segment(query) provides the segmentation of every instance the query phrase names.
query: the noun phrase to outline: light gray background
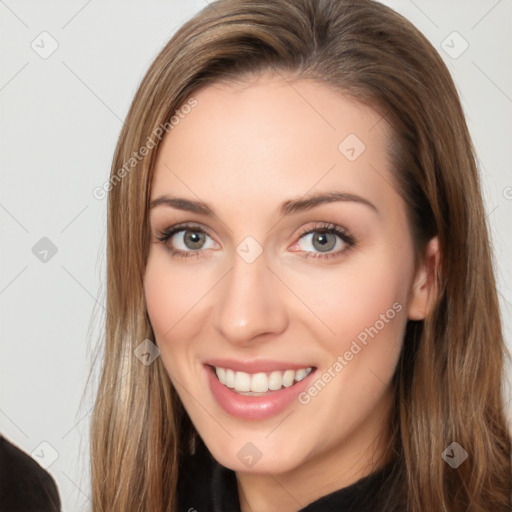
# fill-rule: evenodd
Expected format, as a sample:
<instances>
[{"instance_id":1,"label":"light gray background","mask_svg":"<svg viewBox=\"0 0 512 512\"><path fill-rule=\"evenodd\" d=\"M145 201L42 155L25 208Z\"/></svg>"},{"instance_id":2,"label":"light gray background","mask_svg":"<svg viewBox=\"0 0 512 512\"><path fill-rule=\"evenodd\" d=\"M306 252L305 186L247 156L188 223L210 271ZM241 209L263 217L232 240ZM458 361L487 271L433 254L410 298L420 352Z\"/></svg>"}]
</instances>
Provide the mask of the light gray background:
<instances>
[{"instance_id":1,"label":"light gray background","mask_svg":"<svg viewBox=\"0 0 512 512\"><path fill-rule=\"evenodd\" d=\"M89 509L88 429L96 379L87 384L92 351L103 326L104 301L106 200L95 200L91 190L107 181L115 143L135 90L149 64L179 26L207 3L203 0L160 1L82 0L34 1L0 0L0 39L2 50L0 68L0 123L1 159L0 216L3 253L0 269L1 344L0 363L0 431L44 465L57 480L65 512ZM435 1L389 0L384 2L408 17L430 40L443 56L457 85L480 160L483 191L494 245L501 303L507 343L511 346L512 312L512 236L510 230L512 215L512 40L512 0ZM57 253L42 263L31 249L45 236L57 247ZM52 39L59 43L56 51L45 60L37 53L51 50Z\"/></svg>"}]
</instances>

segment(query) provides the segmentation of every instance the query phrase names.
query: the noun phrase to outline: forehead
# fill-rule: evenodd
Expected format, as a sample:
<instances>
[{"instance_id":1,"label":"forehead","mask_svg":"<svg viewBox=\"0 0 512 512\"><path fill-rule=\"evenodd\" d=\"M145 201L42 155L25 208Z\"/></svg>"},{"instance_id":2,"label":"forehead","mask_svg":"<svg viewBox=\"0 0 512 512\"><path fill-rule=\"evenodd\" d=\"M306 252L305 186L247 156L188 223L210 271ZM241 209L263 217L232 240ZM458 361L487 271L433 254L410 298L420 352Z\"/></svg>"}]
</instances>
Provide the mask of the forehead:
<instances>
[{"instance_id":1,"label":"forehead","mask_svg":"<svg viewBox=\"0 0 512 512\"><path fill-rule=\"evenodd\" d=\"M343 189L350 193L365 193L368 199L377 203L388 194L393 194L387 154L389 131L385 122L374 110L323 84L310 80L292 81L278 75L264 74L252 81L236 84L218 83L207 85L193 94L197 104L162 141L155 166L152 188L152 198L163 193L191 197L195 196L213 203L229 199L230 204L245 208L267 206L273 209L276 203L286 197L299 196L315 190Z\"/></svg>"}]
</instances>

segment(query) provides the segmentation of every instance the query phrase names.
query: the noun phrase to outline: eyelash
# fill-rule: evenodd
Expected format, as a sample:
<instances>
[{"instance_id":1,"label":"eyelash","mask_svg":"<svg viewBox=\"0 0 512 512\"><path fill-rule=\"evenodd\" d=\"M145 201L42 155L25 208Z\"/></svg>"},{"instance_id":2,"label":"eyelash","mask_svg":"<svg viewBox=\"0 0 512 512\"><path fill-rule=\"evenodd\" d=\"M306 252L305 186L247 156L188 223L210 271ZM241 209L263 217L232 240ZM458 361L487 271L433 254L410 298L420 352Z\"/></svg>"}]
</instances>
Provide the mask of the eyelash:
<instances>
[{"instance_id":1,"label":"eyelash","mask_svg":"<svg viewBox=\"0 0 512 512\"><path fill-rule=\"evenodd\" d=\"M298 235L298 240L309 234L319 232L324 233L328 233L336 235L346 244L346 247L333 253L315 253L311 251L306 251L305 259L312 257L318 259L326 260L333 257L338 257L345 253L356 245L357 241L348 231L334 224L328 223L322 223L311 228L306 228ZM193 257L200 257L201 250L193 251L184 251L173 249L167 243L173 235L182 231L190 231L202 233L210 236L207 231L194 224L184 223L172 227L158 233L157 239L165 245L172 257L184 258Z\"/></svg>"}]
</instances>

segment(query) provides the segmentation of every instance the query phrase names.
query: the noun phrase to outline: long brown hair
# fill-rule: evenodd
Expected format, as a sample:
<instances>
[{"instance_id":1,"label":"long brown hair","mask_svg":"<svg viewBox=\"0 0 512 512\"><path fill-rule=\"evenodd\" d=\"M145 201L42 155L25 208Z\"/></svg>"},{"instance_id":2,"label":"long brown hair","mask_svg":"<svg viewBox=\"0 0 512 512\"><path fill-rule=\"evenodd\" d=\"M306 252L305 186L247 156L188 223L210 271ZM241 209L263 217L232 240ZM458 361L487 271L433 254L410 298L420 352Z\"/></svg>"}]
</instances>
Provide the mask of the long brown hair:
<instances>
[{"instance_id":1,"label":"long brown hair","mask_svg":"<svg viewBox=\"0 0 512 512\"><path fill-rule=\"evenodd\" d=\"M430 43L410 22L385 6L371 0L219 0L211 3L178 30L149 68L135 96L116 147L109 186L108 209L106 329L102 375L92 421L92 495L94 512L175 512L180 456L186 452L193 428L160 360L145 366L134 355L135 348L145 339L154 339L145 306L143 280L149 244L148 206L153 168L160 137L154 136L199 87L221 80L240 80L267 69L291 80L309 78L350 95L355 100L372 106L390 126L394 135L390 151L397 188L408 207L409 221L418 255L431 237L437 234L441 253L437 303L425 321L408 321L403 349L393 382L395 401L391 417L393 437L389 448L396 461L390 481L390 498L381 509L390 511L402 501L410 512L510 511L511 473L511 440L506 421L502 388L506 350L503 340L491 253L474 152L456 89L444 63ZM455 441L468 453L468 459L455 470L443 460L442 452ZM131 160L151 138L154 142L144 158Z\"/></svg>"}]
</instances>

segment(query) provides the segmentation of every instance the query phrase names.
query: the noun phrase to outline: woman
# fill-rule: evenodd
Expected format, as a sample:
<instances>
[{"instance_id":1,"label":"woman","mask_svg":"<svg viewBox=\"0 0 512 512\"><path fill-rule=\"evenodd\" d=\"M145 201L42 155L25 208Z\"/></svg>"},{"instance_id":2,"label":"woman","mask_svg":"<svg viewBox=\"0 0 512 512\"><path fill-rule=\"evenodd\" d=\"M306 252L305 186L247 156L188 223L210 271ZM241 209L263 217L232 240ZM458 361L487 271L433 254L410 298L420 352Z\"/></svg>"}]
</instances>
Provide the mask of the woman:
<instances>
[{"instance_id":1,"label":"woman","mask_svg":"<svg viewBox=\"0 0 512 512\"><path fill-rule=\"evenodd\" d=\"M92 478L94 511L258 510L510 511L511 479L510 444L501 391L505 353L486 224L473 150L455 87L442 60L430 44L408 21L381 4L368 0L219 0L206 7L175 34L153 63L139 87L117 145L108 189L108 289L104 367L92 425Z\"/></svg>"}]
</instances>

